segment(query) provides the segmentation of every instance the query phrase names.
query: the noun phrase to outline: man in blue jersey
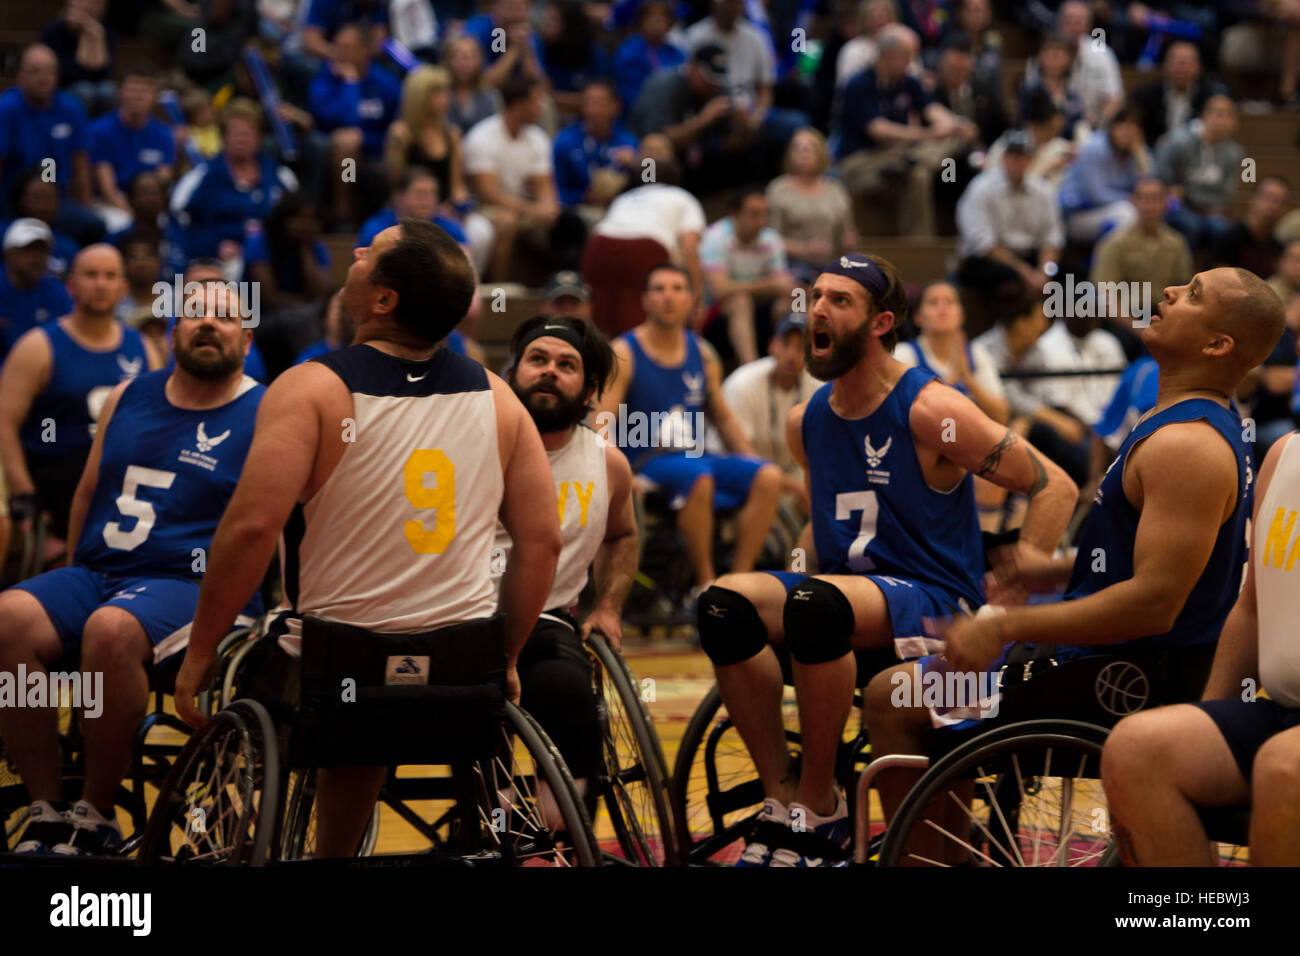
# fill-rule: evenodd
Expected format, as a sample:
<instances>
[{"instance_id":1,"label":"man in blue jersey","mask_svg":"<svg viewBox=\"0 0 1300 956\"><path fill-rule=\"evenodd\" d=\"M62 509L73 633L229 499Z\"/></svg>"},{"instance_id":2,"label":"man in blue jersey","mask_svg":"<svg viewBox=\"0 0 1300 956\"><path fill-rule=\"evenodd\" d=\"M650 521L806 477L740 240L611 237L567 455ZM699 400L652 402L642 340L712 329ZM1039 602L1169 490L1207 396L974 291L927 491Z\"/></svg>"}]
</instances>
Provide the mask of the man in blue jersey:
<instances>
[{"instance_id":1,"label":"man in blue jersey","mask_svg":"<svg viewBox=\"0 0 1300 956\"><path fill-rule=\"evenodd\" d=\"M205 291L203 315L179 317L173 335L176 369L151 373L112 388L104 401L98 429L73 503L70 530L77 547L71 564L25 581L0 595L0 673L49 676L47 669L67 652L79 650L81 670L100 686L98 714L88 706L82 724L86 754L86 781L81 800L71 810L63 803L56 707L0 707L0 733L32 799L30 822L17 851L78 855L110 852L122 841L113 810L115 792L129 764L133 737L148 703L148 667L185 647L212 536L237 482L251 442L257 407L265 390L242 372L251 332L240 327L237 304L222 302L225 289Z\"/></svg>"},{"instance_id":2,"label":"man in blue jersey","mask_svg":"<svg viewBox=\"0 0 1300 956\"><path fill-rule=\"evenodd\" d=\"M1245 534L1253 500L1251 449L1230 399L1243 379L1274 347L1285 325L1282 304L1263 281L1243 268L1220 268L1195 275L1188 285L1168 288L1141 338L1160 368L1156 406L1139 420L1108 469L1083 527L1075 560L1024 553L998 569L994 601L1066 586L1064 602L1009 608L978 618L956 618L939 626L945 668L964 673L994 668L1015 645L1049 641L1058 660L1105 652L1136 660L1151 676L1150 697L1167 702L1196 698L1205 684L1218 635L1239 591L1247 548ZM894 672L888 670L871 681L866 702L873 754L918 753L933 719L926 708L893 705ZM881 776L880 793L888 817L915 773L892 771Z\"/></svg>"},{"instance_id":3,"label":"man in blue jersey","mask_svg":"<svg viewBox=\"0 0 1300 956\"><path fill-rule=\"evenodd\" d=\"M29 329L67 313L72 307L64 282L49 272L50 253L53 245L53 234L45 222L32 218L20 218L9 225L4 234L4 267L0 271L0 361L4 358L18 338Z\"/></svg>"},{"instance_id":4,"label":"man in blue jersey","mask_svg":"<svg viewBox=\"0 0 1300 956\"><path fill-rule=\"evenodd\" d=\"M14 345L0 373L0 457L10 485L10 511L16 523L46 511L54 537L65 538L68 528L68 512L90 448L103 401L114 386L147 370L146 352L140 334L115 319L115 309L125 290L124 267L119 251L102 243L83 250L75 258L67 283L74 306L67 316L27 331Z\"/></svg>"},{"instance_id":5,"label":"man in blue jersey","mask_svg":"<svg viewBox=\"0 0 1300 956\"><path fill-rule=\"evenodd\" d=\"M850 838L846 802L835 786L833 765L859 675L855 653L892 647L900 658L921 656L928 648L921 619L983 604L983 553L971 475L976 474L1030 498L1018 548L1028 556L1050 553L1068 522L1078 492L1068 476L1005 427L989 419L972 401L922 368L909 368L890 355L908 308L903 282L894 265L877 257L847 254L825 268L812 287L806 348L809 372L828 383L790 413L787 424L788 447L807 475L812 534L821 575L784 572L725 576L699 598L700 644L713 663L724 702L758 769L767 799L741 866L827 866L844 859ZM799 705L802 758L797 779L791 767L781 713L782 664L772 645L788 650Z\"/></svg>"},{"instance_id":6,"label":"man in blue jersey","mask_svg":"<svg viewBox=\"0 0 1300 956\"><path fill-rule=\"evenodd\" d=\"M757 457L721 393L721 363L711 346L687 327L697 295L685 270L668 262L651 270L642 302L647 320L612 343L619 366L617 377L599 401L595 429L620 447L645 486L665 492L678 516L678 528L685 540L696 583L693 598L714 580L713 546L714 510L738 508L733 574L752 570L773 521L784 478L778 467ZM703 454L705 414L713 422L732 456Z\"/></svg>"}]
</instances>

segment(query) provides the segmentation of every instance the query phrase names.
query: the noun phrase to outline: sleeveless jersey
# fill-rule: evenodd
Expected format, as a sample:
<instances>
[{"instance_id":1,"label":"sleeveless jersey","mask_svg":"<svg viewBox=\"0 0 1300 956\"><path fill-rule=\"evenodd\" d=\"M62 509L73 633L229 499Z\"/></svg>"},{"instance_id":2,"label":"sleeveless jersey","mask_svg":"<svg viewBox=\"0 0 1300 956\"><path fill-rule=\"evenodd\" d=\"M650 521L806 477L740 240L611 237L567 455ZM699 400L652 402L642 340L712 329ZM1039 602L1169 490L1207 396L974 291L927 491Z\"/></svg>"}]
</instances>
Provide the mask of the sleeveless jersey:
<instances>
[{"instance_id":1,"label":"sleeveless jersey","mask_svg":"<svg viewBox=\"0 0 1300 956\"><path fill-rule=\"evenodd\" d=\"M1285 707L1300 708L1300 647L1296 640L1296 625L1300 618L1300 532L1296 520L1300 505L1300 439L1292 437L1286 444L1258 512L1258 521L1254 529L1253 557L1255 574L1259 645L1258 656L1260 681L1272 699Z\"/></svg>"},{"instance_id":2,"label":"sleeveless jersey","mask_svg":"<svg viewBox=\"0 0 1300 956\"><path fill-rule=\"evenodd\" d=\"M217 409L191 410L175 407L165 395L168 372L162 369L143 375L125 389L109 422L104 438L96 487L75 553L75 561L114 576L142 575L200 578L206 566L206 554L217 526L240 477L252 439L257 409L266 389L245 375L236 398Z\"/></svg>"},{"instance_id":3,"label":"sleeveless jersey","mask_svg":"<svg viewBox=\"0 0 1300 956\"><path fill-rule=\"evenodd\" d=\"M821 573L869 573L898 576L942 588L975 606L983 603L983 551L971 477L967 473L953 490L940 493L927 485L916 451L909 420L910 409L919 391L936 376L918 367L908 369L879 407L867 417L849 420L841 417L830 408L831 383L822 386L809 401L802 420L802 436L809 463L814 540Z\"/></svg>"},{"instance_id":4,"label":"sleeveless jersey","mask_svg":"<svg viewBox=\"0 0 1300 956\"><path fill-rule=\"evenodd\" d=\"M632 331L621 336L633 354L633 371L624 402L627 418L614 432L612 423L610 437L628 457L634 468L639 467L657 451L685 451L704 441L703 429L699 427L706 403L706 375L700 342L694 333L686 332L687 354L682 366L666 367L657 363L645 352Z\"/></svg>"},{"instance_id":5,"label":"sleeveless jersey","mask_svg":"<svg viewBox=\"0 0 1300 956\"><path fill-rule=\"evenodd\" d=\"M917 366L931 373L936 377L943 378L940 374L930 363L922 346L920 336L908 343L911 347L917 359ZM965 346L966 357L969 368L974 370L975 364L968 341ZM950 386L965 395L970 396L970 391L964 384L951 382Z\"/></svg>"},{"instance_id":6,"label":"sleeveless jersey","mask_svg":"<svg viewBox=\"0 0 1300 956\"><path fill-rule=\"evenodd\" d=\"M363 343L313 359L338 375L353 395L353 421L341 423L346 448L329 478L305 505L296 507L283 533L285 595L298 614L385 632L417 633L494 614L497 592L491 574L491 554L504 486L499 453L495 405L486 372L476 362L441 348L427 361L404 361Z\"/></svg>"},{"instance_id":7,"label":"sleeveless jersey","mask_svg":"<svg viewBox=\"0 0 1300 956\"><path fill-rule=\"evenodd\" d=\"M568 609L576 605L587 580L588 570L605 536L609 505L609 495L604 446L596 433L584 425L579 425L563 448L547 452L556 491L557 507L563 542L552 587L545 605L547 609ZM503 525L498 523L496 547L508 555L513 543ZM498 571L505 569L498 563Z\"/></svg>"},{"instance_id":8,"label":"sleeveless jersey","mask_svg":"<svg viewBox=\"0 0 1300 956\"><path fill-rule=\"evenodd\" d=\"M136 377L147 370L146 354L140 332L120 324L121 340L117 348L106 350L91 350L77 343L57 321L40 327L50 343L52 358L51 375L47 386L34 400L21 430L22 443L27 454L58 456L88 451L93 441L97 419L103 404L112 388L121 382ZM53 420L53 440L43 440L48 434L44 421Z\"/></svg>"},{"instance_id":9,"label":"sleeveless jersey","mask_svg":"<svg viewBox=\"0 0 1300 956\"><path fill-rule=\"evenodd\" d=\"M1215 428L1235 454L1238 477L1238 500L1232 515L1220 528L1209 560L1170 631L1107 646L1108 653L1118 648L1161 649L1215 644L1240 588L1247 551L1246 527L1253 505L1251 447L1242 441L1242 423L1236 412L1207 399L1187 399L1145 419L1133 428L1106 472L1080 534L1077 557L1065 595L1067 600L1085 596L1133 576L1133 551L1140 514L1123 492L1123 476L1127 458L1136 444L1164 426L1175 423L1205 420Z\"/></svg>"}]
</instances>

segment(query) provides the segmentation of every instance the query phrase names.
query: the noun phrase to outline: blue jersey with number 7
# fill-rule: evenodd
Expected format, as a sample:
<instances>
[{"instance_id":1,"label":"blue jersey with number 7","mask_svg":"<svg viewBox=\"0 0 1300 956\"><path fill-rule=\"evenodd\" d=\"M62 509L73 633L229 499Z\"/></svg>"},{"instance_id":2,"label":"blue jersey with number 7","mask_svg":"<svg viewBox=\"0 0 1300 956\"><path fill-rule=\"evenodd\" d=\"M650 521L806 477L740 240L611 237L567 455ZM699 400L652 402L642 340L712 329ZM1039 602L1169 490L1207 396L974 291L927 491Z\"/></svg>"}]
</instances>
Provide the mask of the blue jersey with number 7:
<instances>
[{"instance_id":1,"label":"blue jersey with number 7","mask_svg":"<svg viewBox=\"0 0 1300 956\"><path fill-rule=\"evenodd\" d=\"M810 472L813 535L821 573L866 573L896 576L938 586L976 606L983 603L983 550L971 476L967 473L954 488L942 492L927 485L916 452L909 419L911 406L921 389L936 376L920 367L908 369L874 413L849 421L830 409L831 384L824 385L810 398L802 419L802 437Z\"/></svg>"},{"instance_id":2,"label":"blue jersey with number 7","mask_svg":"<svg viewBox=\"0 0 1300 956\"><path fill-rule=\"evenodd\" d=\"M75 552L75 561L112 576L168 576L196 579L204 572L213 535L238 481L253 437L256 412L266 389L245 375L238 396L223 406L200 410L179 409L164 394L169 372L160 369L137 378L123 392L105 431L96 487Z\"/></svg>"}]
</instances>

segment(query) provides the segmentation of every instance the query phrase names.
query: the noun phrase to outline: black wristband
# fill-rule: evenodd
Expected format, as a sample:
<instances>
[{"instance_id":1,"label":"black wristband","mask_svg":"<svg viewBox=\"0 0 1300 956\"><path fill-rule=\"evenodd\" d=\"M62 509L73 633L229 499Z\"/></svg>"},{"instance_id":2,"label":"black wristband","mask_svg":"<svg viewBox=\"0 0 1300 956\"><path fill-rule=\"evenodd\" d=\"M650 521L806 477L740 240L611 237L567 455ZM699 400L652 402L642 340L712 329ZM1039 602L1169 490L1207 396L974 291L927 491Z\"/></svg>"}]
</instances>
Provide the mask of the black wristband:
<instances>
[{"instance_id":1,"label":"black wristband","mask_svg":"<svg viewBox=\"0 0 1300 956\"><path fill-rule=\"evenodd\" d=\"M26 493L11 496L9 503L9 515L12 521L21 521L33 517L37 512L37 497L35 493Z\"/></svg>"}]
</instances>

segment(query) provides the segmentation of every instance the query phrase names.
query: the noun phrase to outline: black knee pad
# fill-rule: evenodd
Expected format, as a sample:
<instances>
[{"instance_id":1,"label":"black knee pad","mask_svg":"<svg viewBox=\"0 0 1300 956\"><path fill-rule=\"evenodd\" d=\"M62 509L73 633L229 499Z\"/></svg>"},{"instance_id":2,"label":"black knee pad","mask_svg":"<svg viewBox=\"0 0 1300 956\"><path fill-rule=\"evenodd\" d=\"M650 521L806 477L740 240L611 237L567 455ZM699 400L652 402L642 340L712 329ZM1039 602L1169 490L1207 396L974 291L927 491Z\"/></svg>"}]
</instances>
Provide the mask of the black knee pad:
<instances>
[{"instance_id":1,"label":"black knee pad","mask_svg":"<svg viewBox=\"0 0 1300 956\"><path fill-rule=\"evenodd\" d=\"M801 664L819 664L840 658L851 650L851 639L855 626L855 619L851 603L839 589L830 583L810 577L804 579L788 592L783 611L783 625L787 643L793 658Z\"/></svg>"},{"instance_id":2,"label":"black knee pad","mask_svg":"<svg viewBox=\"0 0 1300 956\"><path fill-rule=\"evenodd\" d=\"M714 665L724 666L748 660L761 652L768 643L767 630L751 601L736 591L711 585L699 595L697 606L697 623L701 647Z\"/></svg>"}]
</instances>

